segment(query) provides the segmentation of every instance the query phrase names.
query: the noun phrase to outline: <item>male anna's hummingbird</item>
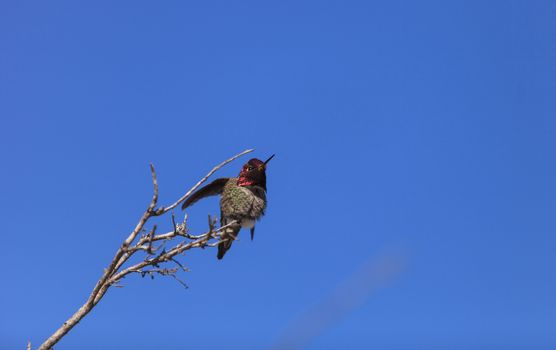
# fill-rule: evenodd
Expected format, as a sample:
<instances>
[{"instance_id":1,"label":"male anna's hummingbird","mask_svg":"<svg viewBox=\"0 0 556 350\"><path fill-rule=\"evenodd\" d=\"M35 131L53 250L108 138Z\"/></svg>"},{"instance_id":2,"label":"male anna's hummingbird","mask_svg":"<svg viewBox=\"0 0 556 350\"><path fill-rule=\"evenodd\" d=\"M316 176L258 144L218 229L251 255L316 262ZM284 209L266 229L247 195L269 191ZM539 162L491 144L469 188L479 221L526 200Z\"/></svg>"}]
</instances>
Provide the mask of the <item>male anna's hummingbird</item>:
<instances>
[{"instance_id":1,"label":"male anna's hummingbird","mask_svg":"<svg viewBox=\"0 0 556 350\"><path fill-rule=\"evenodd\" d=\"M219 178L195 192L183 203L182 210L199 200L205 197L221 194L220 205L221 217L220 219L221 227L236 220L236 222L222 232L222 237L223 242L218 245L218 251L217 258L221 260L231 246L237 235L242 227L250 229L251 239L253 240L255 228L255 222L264 215L267 202L266 195L266 164L275 156L273 155L264 162L255 158L249 160L242 168L237 178Z\"/></svg>"}]
</instances>

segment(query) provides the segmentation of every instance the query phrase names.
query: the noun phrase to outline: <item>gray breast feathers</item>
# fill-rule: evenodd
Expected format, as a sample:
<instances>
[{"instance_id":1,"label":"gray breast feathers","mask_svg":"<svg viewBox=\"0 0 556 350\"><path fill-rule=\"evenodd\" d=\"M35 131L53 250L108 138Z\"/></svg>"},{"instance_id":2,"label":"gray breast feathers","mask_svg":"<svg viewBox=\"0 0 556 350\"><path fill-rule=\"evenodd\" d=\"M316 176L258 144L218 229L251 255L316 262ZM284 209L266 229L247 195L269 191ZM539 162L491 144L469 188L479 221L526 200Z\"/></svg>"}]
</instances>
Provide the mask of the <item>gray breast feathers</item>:
<instances>
[{"instance_id":1,"label":"gray breast feathers","mask_svg":"<svg viewBox=\"0 0 556 350\"><path fill-rule=\"evenodd\" d=\"M265 190L257 186L250 186L242 187L230 184L231 185L227 185L221 198L221 207L223 216L236 219L241 219L246 218L257 219L263 215L266 207L266 195Z\"/></svg>"}]
</instances>

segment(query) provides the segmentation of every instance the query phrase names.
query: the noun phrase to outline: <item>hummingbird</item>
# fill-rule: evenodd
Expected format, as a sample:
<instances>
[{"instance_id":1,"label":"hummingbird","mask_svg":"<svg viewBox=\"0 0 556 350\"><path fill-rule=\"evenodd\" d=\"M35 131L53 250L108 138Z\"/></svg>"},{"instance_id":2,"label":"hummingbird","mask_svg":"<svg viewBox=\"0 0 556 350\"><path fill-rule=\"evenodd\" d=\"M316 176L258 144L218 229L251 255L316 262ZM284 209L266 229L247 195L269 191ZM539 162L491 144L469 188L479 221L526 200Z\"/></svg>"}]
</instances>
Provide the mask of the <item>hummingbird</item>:
<instances>
[{"instance_id":1,"label":"hummingbird","mask_svg":"<svg viewBox=\"0 0 556 350\"><path fill-rule=\"evenodd\" d=\"M242 167L238 177L228 178L219 178L207 185L194 192L182 205L183 210L203 198L216 195L221 195L220 202L220 225L223 226L235 222L224 230L221 237L222 241L218 246L217 259L222 259L236 238L241 228L249 228L250 232L251 240L253 240L255 231L255 222L264 215L267 203L266 192L266 167L268 163L274 156L274 154L264 162L256 158L251 159L246 163Z\"/></svg>"}]
</instances>

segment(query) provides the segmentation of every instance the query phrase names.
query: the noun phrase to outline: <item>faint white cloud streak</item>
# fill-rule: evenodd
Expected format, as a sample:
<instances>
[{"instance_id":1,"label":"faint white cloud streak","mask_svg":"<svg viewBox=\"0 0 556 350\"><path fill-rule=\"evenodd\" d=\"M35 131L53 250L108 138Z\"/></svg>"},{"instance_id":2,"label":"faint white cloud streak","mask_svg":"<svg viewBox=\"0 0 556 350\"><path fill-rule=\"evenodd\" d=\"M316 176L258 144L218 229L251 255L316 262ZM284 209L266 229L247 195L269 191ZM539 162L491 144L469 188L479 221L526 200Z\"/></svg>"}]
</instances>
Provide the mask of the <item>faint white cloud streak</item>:
<instances>
[{"instance_id":1,"label":"faint white cloud streak","mask_svg":"<svg viewBox=\"0 0 556 350\"><path fill-rule=\"evenodd\" d=\"M389 284L402 272L405 264L404 254L399 253L389 253L369 258L360 268L345 280L319 303L309 309L290 323L282 335L269 349L274 350L291 350L302 349L311 341L364 303L372 292Z\"/></svg>"}]
</instances>

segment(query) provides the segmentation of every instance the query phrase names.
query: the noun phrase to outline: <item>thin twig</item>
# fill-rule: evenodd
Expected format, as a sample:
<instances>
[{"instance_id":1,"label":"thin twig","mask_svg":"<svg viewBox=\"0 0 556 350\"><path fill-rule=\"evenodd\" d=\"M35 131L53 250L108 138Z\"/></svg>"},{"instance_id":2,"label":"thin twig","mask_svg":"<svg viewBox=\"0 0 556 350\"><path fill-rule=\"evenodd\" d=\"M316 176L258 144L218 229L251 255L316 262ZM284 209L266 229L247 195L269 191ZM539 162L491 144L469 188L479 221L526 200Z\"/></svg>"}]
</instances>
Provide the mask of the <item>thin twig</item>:
<instances>
[{"instance_id":1,"label":"thin twig","mask_svg":"<svg viewBox=\"0 0 556 350\"><path fill-rule=\"evenodd\" d=\"M211 176L222 167L236 159L246 154L250 153L254 151L254 149L248 149L225 161L215 167L204 177L184 195L174 203L169 206L164 208L160 208L160 212L156 215L161 215L175 208L188 197L198 188Z\"/></svg>"},{"instance_id":2,"label":"thin twig","mask_svg":"<svg viewBox=\"0 0 556 350\"><path fill-rule=\"evenodd\" d=\"M172 223L174 231L174 233L177 233L177 227L175 219L175 216L173 212L172 211L171 220L172 218Z\"/></svg>"},{"instance_id":3,"label":"thin twig","mask_svg":"<svg viewBox=\"0 0 556 350\"><path fill-rule=\"evenodd\" d=\"M148 254L152 254L152 240L156 231L157 227L157 225L154 225L152 229L148 235L147 236L148 242L148 246L147 250Z\"/></svg>"}]
</instances>

